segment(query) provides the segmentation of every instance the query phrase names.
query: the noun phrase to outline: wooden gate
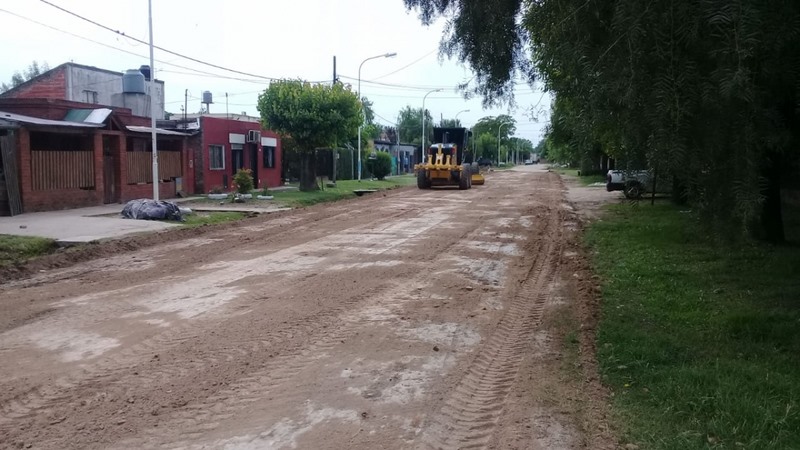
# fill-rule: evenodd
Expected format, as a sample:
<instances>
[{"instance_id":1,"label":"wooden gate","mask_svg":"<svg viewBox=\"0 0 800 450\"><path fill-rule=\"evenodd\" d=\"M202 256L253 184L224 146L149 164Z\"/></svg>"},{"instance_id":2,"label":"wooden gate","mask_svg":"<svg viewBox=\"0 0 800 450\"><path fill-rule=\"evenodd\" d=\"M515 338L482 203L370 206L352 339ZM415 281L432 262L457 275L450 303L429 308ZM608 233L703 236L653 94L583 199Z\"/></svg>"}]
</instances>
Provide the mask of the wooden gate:
<instances>
[{"instance_id":1,"label":"wooden gate","mask_svg":"<svg viewBox=\"0 0 800 450\"><path fill-rule=\"evenodd\" d=\"M8 208L8 213L12 216L17 215L22 213L22 207L19 186L19 177L16 159L16 141L14 131L8 131L6 135L0 136L0 159L2 159L2 178L4 181L4 189L6 193ZM2 204L2 199L0 199L0 204Z\"/></svg>"}]
</instances>

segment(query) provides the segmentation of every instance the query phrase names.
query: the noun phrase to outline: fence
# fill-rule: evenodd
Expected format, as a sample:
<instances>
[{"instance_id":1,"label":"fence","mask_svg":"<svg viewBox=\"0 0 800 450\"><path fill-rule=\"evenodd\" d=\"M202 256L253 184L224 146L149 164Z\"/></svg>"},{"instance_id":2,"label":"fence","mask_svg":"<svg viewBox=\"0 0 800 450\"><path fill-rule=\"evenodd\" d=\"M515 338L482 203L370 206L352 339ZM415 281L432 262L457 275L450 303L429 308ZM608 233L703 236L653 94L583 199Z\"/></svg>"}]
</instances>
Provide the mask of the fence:
<instances>
[{"instance_id":1,"label":"fence","mask_svg":"<svg viewBox=\"0 0 800 450\"><path fill-rule=\"evenodd\" d=\"M134 151L129 151L127 154L127 176L128 184L148 183L152 183L152 152ZM159 179L166 180L182 176L181 151L158 151L158 157Z\"/></svg>"},{"instance_id":2,"label":"fence","mask_svg":"<svg viewBox=\"0 0 800 450\"><path fill-rule=\"evenodd\" d=\"M38 191L71 188L95 188L93 151L31 151L32 189Z\"/></svg>"}]
</instances>

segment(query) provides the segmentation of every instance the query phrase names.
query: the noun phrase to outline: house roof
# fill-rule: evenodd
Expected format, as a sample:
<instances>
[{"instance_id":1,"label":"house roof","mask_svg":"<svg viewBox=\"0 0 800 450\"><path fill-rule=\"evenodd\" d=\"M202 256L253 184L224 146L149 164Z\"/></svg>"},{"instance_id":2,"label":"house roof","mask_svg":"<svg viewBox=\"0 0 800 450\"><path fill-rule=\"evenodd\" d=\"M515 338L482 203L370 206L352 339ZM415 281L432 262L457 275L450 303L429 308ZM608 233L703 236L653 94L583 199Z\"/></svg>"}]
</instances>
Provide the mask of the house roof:
<instances>
[{"instance_id":1,"label":"house roof","mask_svg":"<svg viewBox=\"0 0 800 450\"><path fill-rule=\"evenodd\" d=\"M21 123L32 125L53 126L79 128L98 128L103 127L103 124L82 122L61 121L45 119L28 116L6 112L0 111L0 121L8 122Z\"/></svg>"},{"instance_id":2,"label":"house roof","mask_svg":"<svg viewBox=\"0 0 800 450\"><path fill-rule=\"evenodd\" d=\"M107 108L99 108L95 109L73 109L69 110L64 118L64 121L103 124L112 112L112 110Z\"/></svg>"},{"instance_id":3,"label":"house roof","mask_svg":"<svg viewBox=\"0 0 800 450\"><path fill-rule=\"evenodd\" d=\"M162 135L181 136L189 136L190 134L156 128L156 134ZM134 132L147 133L152 133L152 127L138 126L127 126L126 128L130 131Z\"/></svg>"}]
</instances>

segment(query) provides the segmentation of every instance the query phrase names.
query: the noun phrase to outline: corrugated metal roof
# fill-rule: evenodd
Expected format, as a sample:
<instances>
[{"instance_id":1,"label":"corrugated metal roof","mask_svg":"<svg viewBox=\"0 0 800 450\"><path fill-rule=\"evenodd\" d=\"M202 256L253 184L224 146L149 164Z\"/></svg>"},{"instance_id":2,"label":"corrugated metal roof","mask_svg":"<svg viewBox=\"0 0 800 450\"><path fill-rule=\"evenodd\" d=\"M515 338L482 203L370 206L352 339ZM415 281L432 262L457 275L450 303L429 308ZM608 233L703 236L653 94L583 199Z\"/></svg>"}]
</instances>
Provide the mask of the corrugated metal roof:
<instances>
[{"instance_id":1,"label":"corrugated metal roof","mask_svg":"<svg viewBox=\"0 0 800 450\"><path fill-rule=\"evenodd\" d=\"M81 122L75 122L52 120L33 117L11 113L0 111L0 118L9 121L34 125L51 126L82 128L98 128L103 126L102 124L98 124Z\"/></svg>"},{"instance_id":2,"label":"corrugated metal roof","mask_svg":"<svg viewBox=\"0 0 800 450\"><path fill-rule=\"evenodd\" d=\"M101 124L105 122L105 121L112 112L112 110L107 108L98 108L96 109L73 109L69 110L64 118L65 121Z\"/></svg>"},{"instance_id":3,"label":"corrugated metal roof","mask_svg":"<svg viewBox=\"0 0 800 450\"><path fill-rule=\"evenodd\" d=\"M144 133L152 133L152 127L138 126L127 126L126 128L130 131ZM164 135L183 136L189 136L188 134L174 131L167 130L156 128L156 134Z\"/></svg>"}]
</instances>

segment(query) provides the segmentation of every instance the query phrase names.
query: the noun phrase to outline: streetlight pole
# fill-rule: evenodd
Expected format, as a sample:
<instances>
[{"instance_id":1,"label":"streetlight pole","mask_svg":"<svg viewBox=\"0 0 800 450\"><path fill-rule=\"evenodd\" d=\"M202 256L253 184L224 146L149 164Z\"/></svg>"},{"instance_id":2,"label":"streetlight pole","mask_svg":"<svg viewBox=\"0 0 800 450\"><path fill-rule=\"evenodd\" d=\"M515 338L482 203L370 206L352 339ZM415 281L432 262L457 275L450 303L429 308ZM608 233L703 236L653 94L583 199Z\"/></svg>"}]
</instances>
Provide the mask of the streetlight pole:
<instances>
[{"instance_id":1,"label":"streetlight pole","mask_svg":"<svg viewBox=\"0 0 800 450\"><path fill-rule=\"evenodd\" d=\"M373 59L384 58L388 58L396 56L398 54L396 52L392 52L367 58L361 62L359 66L358 75L358 98L361 103L362 99L360 92L361 70L364 63L368 61ZM362 176L361 146L361 134L363 126L363 122L365 119L365 112L362 106L362 124L358 128L358 166L357 164L358 172L358 180L360 183Z\"/></svg>"},{"instance_id":2,"label":"streetlight pole","mask_svg":"<svg viewBox=\"0 0 800 450\"><path fill-rule=\"evenodd\" d=\"M504 125L508 125L511 123L509 122L502 122L498 127L498 144L497 157L498 167L500 163L500 131Z\"/></svg>"},{"instance_id":3,"label":"streetlight pole","mask_svg":"<svg viewBox=\"0 0 800 450\"><path fill-rule=\"evenodd\" d=\"M461 113L467 112L471 112L470 111L468 108L467 110L463 110L458 112L455 116L455 120L457 123L458 117Z\"/></svg>"},{"instance_id":4,"label":"streetlight pole","mask_svg":"<svg viewBox=\"0 0 800 450\"><path fill-rule=\"evenodd\" d=\"M424 157L426 152L425 143L425 121L426 117L425 110L425 100L429 94L442 91L442 89L435 89L426 93L423 98L422 109L421 113L422 115L422 120L421 153L420 164L424 163Z\"/></svg>"}]
</instances>

